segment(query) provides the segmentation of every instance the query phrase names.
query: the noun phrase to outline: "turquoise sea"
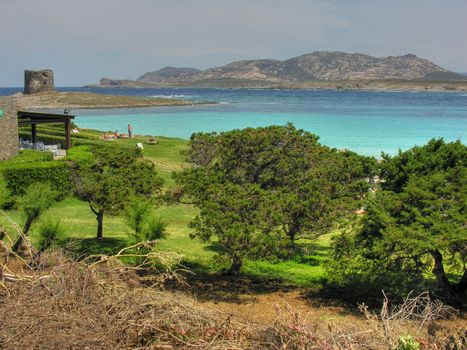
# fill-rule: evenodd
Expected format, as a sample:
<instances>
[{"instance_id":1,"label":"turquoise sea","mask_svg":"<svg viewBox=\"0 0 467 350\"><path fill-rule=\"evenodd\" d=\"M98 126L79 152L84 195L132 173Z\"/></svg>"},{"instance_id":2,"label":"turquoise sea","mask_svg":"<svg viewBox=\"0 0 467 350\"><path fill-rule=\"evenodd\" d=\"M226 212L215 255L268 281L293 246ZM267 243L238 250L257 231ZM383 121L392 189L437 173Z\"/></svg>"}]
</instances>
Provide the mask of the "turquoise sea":
<instances>
[{"instance_id":1,"label":"turquoise sea","mask_svg":"<svg viewBox=\"0 0 467 350\"><path fill-rule=\"evenodd\" d=\"M297 127L318 134L322 143L332 147L349 149L367 155L379 156L382 151L393 154L399 149L405 150L415 145L422 145L432 138L442 137L447 140L460 140L465 143L467 136L467 93L403 92L331 91L235 89L133 89L121 88L107 89L85 88L63 88L67 91L88 91L121 95L180 98L196 101L215 101L216 105L197 105L185 107L169 107L98 110L72 110L77 116L75 121L79 127L126 132L128 122L132 125L136 134L158 135L183 138L188 139L193 132L224 131L240 128L273 125L283 125L290 121ZM6 94L7 89L0 89L0 94Z\"/></svg>"}]
</instances>

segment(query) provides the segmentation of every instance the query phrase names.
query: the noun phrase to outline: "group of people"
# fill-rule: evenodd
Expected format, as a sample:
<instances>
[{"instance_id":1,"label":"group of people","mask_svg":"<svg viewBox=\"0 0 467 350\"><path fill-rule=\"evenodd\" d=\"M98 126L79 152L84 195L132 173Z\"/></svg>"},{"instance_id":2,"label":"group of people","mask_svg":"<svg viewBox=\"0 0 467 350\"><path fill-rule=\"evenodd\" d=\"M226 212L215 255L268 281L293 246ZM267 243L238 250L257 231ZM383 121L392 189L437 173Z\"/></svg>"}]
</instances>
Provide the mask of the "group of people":
<instances>
[{"instance_id":1,"label":"group of people","mask_svg":"<svg viewBox=\"0 0 467 350\"><path fill-rule=\"evenodd\" d=\"M133 127L130 125L132 124L128 124L127 130L128 128L128 134L122 133L118 133L118 130L116 130L113 134L111 133L106 133L100 137L102 138L100 139L108 140L108 141L119 138L132 138L133 136Z\"/></svg>"}]
</instances>

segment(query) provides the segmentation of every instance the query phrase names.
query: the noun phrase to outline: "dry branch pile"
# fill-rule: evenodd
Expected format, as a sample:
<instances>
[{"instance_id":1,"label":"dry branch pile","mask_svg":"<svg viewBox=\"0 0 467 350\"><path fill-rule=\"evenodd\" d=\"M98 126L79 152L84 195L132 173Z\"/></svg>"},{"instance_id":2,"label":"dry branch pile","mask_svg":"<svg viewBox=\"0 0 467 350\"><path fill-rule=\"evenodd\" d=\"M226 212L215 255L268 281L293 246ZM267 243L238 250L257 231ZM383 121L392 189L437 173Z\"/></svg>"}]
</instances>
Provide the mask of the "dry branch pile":
<instances>
[{"instance_id":1,"label":"dry branch pile","mask_svg":"<svg viewBox=\"0 0 467 350\"><path fill-rule=\"evenodd\" d=\"M373 314L362 306L367 322L365 328L350 324L330 324L308 319L286 305L277 307L277 320L273 324L263 325L207 308L183 294L166 291L147 283L169 278L181 281L177 271L167 269L163 272L151 270L141 276L141 271L121 263L121 258L135 257L134 247L125 248L113 257L101 256L79 262L73 260L58 252L49 252L41 256L40 263L28 264L34 254L32 246L26 251L29 257L14 255L8 248L12 240L4 239L0 244L0 291L0 349L255 349L394 349L399 336L413 335L424 349L464 349L467 345L467 329L463 320L454 323L438 320L453 312L425 295L407 299L406 303L392 310L386 301L380 315ZM154 259L171 266L171 256L152 252L138 257L142 259L141 269ZM148 274L155 274L154 278L148 279Z\"/></svg>"},{"instance_id":2,"label":"dry branch pile","mask_svg":"<svg viewBox=\"0 0 467 350\"><path fill-rule=\"evenodd\" d=\"M169 292L142 286L140 277L132 271L118 268L108 264L88 265L70 260L57 252L46 255L41 270L27 270L14 274L3 269L3 287L0 292L0 348L11 349L85 349L258 349L390 349L392 345L387 341L387 331L391 332L392 343L399 335L412 334L427 349L461 349L465 344L465 329L453 329L433 319L440 317L430 313L422 320L414 316L412 306L384 312L384 318L368 313L368 329L359 329L349 324L320 324L305 318L287 306L278 308L278 319L273 325L258 325L212 310L208 310L192 299L180 293ZM417 316L439 304L426 304L427 299L419 300L427 305ZM420 305L410 298L408 306Z\"/></svg>"},{"instance_id":3,"label":"dry branch pile","mask_svg":"<svg viewBox=\"0 0 467 350\"><path fill-rule=\"evenodd\" d=\"M28 275L22 273L4 281L4 287L0 293L0 348L45 349L83 348L98 349L123 348L136 348L163 349L192 347L197 348L228 348L232 349L250 347L247 343L242 343L241 327L232 320L221 322L211 314L197 306L194 302L182 294L165 292L141 286L139 277L133 272L116 269L107 265L90 266L71 261L58 254L47 256L47 265L52 266L41 271L27 271Z\"/></svg>"}]
</instances>

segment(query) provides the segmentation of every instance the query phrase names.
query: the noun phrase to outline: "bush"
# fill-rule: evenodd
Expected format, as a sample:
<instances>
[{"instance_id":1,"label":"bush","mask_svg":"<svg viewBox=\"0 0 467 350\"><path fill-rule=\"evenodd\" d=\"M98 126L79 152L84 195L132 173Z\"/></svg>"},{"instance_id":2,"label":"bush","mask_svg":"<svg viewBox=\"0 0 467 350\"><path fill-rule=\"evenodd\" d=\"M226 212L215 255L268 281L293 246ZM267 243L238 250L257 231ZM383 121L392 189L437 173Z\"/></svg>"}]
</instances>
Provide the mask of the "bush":
<instances>
[{"instance_id":1,"label":"bush","mask_svg":"<svg viewBox=\"0 0 467 350\"><path fill-rule=\"evenodd\" d=\"M160 218L151 218L148 222L146 226L143 231L145 236L146 240L150 241L153 240L164 238L167 236L167 223L165 222L159 217Z\"/></svg>"},{"instance_id":2,"label":"bush","mask_svg":"<svg viewBox=\"0 0 467 350\"><path fill-rule=\"evenodd\" d=\"M64 228L61 223L59 219L53 218L49 216L45 216L40 222L37 230L39 238L38 241L38 248L40 252L41 252L49 248L64 232Z\"/></svg>"},{"instance_id":3,"label":"bush","mask_svg":"<svg viewBox=\"0 0 467 350\"><path fill-rule=\"evenodd\" d=\"M10 192L7 187L7 185L0 172L0 208L4 208L9 206L7 204L10 196Z\"/></svg>"},{"instance_id":4,"label":"bush","mask_svg":"<svg viewBox=\"0 0 467 350\"><path fill-rule=\"evenodd\" d=\"M152 212L153 206L150 200L145 198L135 197L129 201L125 211L125 214L127 221L128 226L132 228L135 232L134 231L135 240L139 242L143 240L143 230L145 223L148 219Z\"/></svg>"},{"instance_id":5,"label":"bush","mask_svg":"<svg viewBox=\"0 0 467 350\"><path fill-rule=\"evenodd\" d=\"M35 183L48 183L52 189L59 192L62 197L66 196L69 192L71 188L70 175L69 166L64 162L42 161L40 162L24 162L13 163L2 167L1 171L7 187L11 192L11 195L20 195L24 193L26 188Z\"/></svg>"},{"instance_id":6,"label":"bush","mask_svg":"<svg viewBox=\"0 0 467 350\"><path fill-rule=\"evenodd\" d=\"M71 148L67 151L67 155L63 160L67 160L72 161L78 163L84 163L92 161L93 157L93 155L91 151L91 146L87 145L81 145L83 146L78 146Z\"/></svg>"},{"instance_id":7,"label":"bush","mask_svg":"<svg viewBox=\"0 0 467 350\"><path fill-rule=\"evenodd\" d=\"M42 152L31 150L21 150L18 156L14 158L6 160L0 163L0 169L9 166L13 164L27 164L31 162L49 161L53 160L53 154L50 152Z\"/></svg>"},{"instance_id":8,"label":"bush","mask_svg":"<svg viewBox=\"0 0 467 350\"><path fill-rule=\"evenodd\" d=\"M154 218L153 213L154 205L152 201L143 197L135 197L130 200L125 211L125 215L129 226L135 231L133 235L135 243L147 241L151 241L167 237L167 224L159 218Z\"/></svg>"},{"instance_id":9,"label":"bush","mask_svg":"<svg viewBox=\"0 0 467 350\"><path fill-rule=\"evenodd\" d=\"M397 350L419 350L420 348L420 344L418 343L409 335L404 337L402 336L398 339L398 343L396 349Z\"/></svg>"}]
</instances>

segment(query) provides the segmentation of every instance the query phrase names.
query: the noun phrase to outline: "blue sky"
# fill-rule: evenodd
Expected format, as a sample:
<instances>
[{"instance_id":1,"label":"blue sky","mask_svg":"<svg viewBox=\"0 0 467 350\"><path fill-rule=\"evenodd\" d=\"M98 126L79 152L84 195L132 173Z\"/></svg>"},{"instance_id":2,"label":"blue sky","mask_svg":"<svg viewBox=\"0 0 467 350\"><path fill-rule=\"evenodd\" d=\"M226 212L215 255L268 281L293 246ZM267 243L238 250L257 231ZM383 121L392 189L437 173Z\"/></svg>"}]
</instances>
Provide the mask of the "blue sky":
<instances>
[{"instance_id":1,"label":"blue sky","mask_svg":"<svg viewBox=\"0 0 467 350\"><path fill-rule=\"evenodd\" d=\"M467 71L467 0L222 0L0 0L0 86L22 86L24 69L52 68L55 72L56 86L78 86L97 82L102 77L133 79L146 72L169 65L205 68L222 65L240 59L270 58L283 59L319 50L336 50L382 56L412 53L431 60L442 67L456 71Z\"/></svg>"}]
</instances>

